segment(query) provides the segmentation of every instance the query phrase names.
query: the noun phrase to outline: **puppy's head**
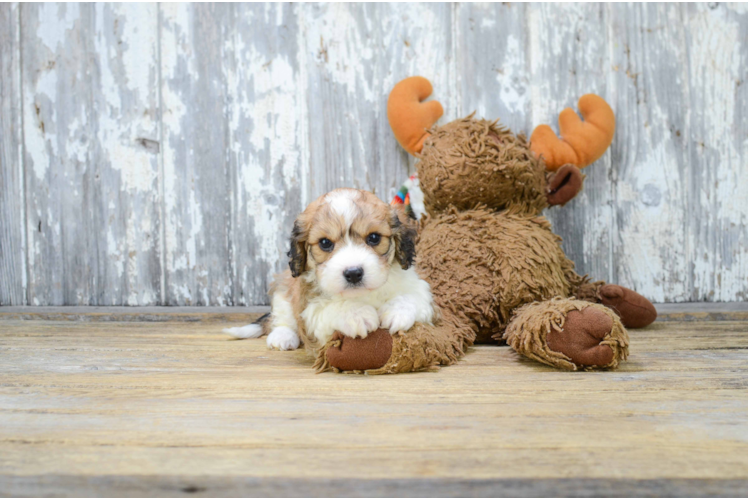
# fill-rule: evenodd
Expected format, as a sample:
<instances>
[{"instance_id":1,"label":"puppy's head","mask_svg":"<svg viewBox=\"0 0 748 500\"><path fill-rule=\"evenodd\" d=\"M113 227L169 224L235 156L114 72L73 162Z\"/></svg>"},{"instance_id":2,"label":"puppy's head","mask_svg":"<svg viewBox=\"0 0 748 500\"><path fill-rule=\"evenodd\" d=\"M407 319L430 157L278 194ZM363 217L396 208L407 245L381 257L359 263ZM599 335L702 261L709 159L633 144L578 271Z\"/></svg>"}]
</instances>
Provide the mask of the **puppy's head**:
<instances>
[{"instance_id":1,"label":"puppy's head","mask_svg":"<svg viewBox=\"0 0 748 500\"><path fill-rule=\"evenodd\" d=\"M415 232L414 223L401 208L388 205L369 192L352 189L337 189L315 200L295 221L289 254L291 271L294 278L305 274L310 281L315 281L322 291L328 294L356 295L379 288L386 282L392 265L398 265L407 270L412 265L415 257Z\"/></svg>"}]
</instances>

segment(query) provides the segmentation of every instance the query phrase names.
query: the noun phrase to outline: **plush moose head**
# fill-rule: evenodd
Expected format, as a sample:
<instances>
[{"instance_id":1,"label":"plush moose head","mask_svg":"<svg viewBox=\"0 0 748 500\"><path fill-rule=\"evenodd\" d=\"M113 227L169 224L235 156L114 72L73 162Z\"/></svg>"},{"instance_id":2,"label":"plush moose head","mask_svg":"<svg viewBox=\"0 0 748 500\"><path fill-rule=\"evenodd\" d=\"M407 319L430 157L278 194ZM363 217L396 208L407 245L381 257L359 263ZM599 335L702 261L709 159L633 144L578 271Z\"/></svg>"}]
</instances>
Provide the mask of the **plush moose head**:
<instances>
[{"instance_id":1,"label":"plush moose head","mask_svg":"<svg viewBox=\"0 0 748 500\"><path fill-rule=\"evenodd\" d=\"M563 205L574 197L581 189L584 177L580 170L598 159L611 144L616 123L612 110L601 97L591 94L584 95L578 102L584 121L570 108L565 109L559 116L560 140L547 124L534 129L529 145L522 134L516 135L496 121L476 119L471 115L439 127L433 126L444 111L438 101L424 101L432 92L431 82L421 77L411 77L400 82L393 88L388 101L388 118L395 136L403 148L420 158L417 166L426 209L431 213L441 212L451 206L463 211L481 205L498 210L506 209L537 214L549 205Z\"/></svg>"}]
</instances>

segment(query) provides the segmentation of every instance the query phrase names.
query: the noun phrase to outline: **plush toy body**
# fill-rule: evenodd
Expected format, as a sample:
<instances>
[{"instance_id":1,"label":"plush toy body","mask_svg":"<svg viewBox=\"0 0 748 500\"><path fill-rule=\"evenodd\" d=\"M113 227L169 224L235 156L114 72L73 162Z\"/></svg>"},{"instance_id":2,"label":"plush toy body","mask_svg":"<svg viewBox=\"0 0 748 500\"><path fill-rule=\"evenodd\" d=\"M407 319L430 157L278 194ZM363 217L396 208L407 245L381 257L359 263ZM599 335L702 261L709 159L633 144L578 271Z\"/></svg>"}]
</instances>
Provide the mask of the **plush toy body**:
<instances>
[{"instance_id":1,"label":"plush toy body","mask_svg":"<svg viewBox=\"0 0 748 500\"><path fill-rule=\"evenodd\" d=\"M416 164L427 214L422 220L416 251L416 269L429 283L443 319L434 327L418 325L408 332L393 335L391 357L379 368L366 367L373 373L392 373L424 369L452 363L474 342L506 342L520 354L549 365L568 370L617 367L628 355L627 327L644 327L656 319L656 311L649 301L632 290L579 276L560 246L561 241L541 212L550 205L563 205L580 192L584 178L579 168L595 161L609 146L614 130L613 113L602 98L587 95L579 101L585 123L570 109L561 113L563 139L558 139L546 125L535 130L532 145L494 122L468 117L425 131L440 115L441 106L420 102L430 94L431 87L427 80L415 76L396 85L387 108L395 137L412 153L420 153ZM320 352L332 368L356 371L357 367L349 362L364 345L359 339L339 339L334 351ZM550 167L545 164L546 154L552 157ZM374 338L388 332L372 332Z\"/></svg>"}]
</instances>

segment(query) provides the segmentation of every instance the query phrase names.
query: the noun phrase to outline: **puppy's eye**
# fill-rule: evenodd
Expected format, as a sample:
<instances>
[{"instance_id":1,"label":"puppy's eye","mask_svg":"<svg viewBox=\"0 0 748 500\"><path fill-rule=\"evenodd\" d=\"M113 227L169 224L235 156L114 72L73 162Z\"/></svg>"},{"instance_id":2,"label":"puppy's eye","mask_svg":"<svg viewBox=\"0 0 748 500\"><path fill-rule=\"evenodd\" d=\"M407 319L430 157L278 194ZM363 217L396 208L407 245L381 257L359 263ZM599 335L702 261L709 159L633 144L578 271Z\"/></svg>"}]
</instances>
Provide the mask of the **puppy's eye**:
<instances>
[{"instance_id":1,"label":"puppy's eye","mask_svg":"<svg viewBox=\"0 0 748 500\"><path fill-rule=\"evenodd\" d=\"M326 238L323 238L319 240L318 244L320 248L321 249L326 252L330 252L332 251L334 247L334 243L330 240Z\"/></svg>"},{"instance_id":2,"label":"puppy's eye","mask_svg":"<svg viewBox=\"0 0 748 500\"><path fill-rule=\"evenodd\" d=\"M366 243L371 246L376 246L380 243L381 239L381 235L377 233L372 233L367 236Z\"/></svg>"}]
</instances>

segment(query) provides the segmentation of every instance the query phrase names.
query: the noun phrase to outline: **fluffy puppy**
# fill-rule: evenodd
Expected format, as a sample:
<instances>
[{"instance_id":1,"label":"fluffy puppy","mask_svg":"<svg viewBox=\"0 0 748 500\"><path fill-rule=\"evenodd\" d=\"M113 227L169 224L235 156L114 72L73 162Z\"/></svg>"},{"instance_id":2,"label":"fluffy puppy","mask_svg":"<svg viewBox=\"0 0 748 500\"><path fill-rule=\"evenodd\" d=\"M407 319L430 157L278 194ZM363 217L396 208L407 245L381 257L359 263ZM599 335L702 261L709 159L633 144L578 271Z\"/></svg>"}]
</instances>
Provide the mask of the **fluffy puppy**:
<instances>
[{"instance_id":1,"label":"fluffy puppy","mask_svg":"<svg viewBox=\"0 0 748 500\"><path fill-rule=\"evenodd\" d=\"M268 333L267 343L270 348L284 350L297 349L302 341L311 350L326 343L336 330L352 338L367 336L369 332L383 327L392 333L408 331L416 322L431 324L434 318L434 307L429 284L418 276L414 268L416 233L413 222L401 208L388 205L369 192L352 189L337 189L315 200L295 221L288 255L290 269L277 276L271 288L271 313L253 324L223 331L239 338L255 338Z\"/></svg>"}]
</instances>

